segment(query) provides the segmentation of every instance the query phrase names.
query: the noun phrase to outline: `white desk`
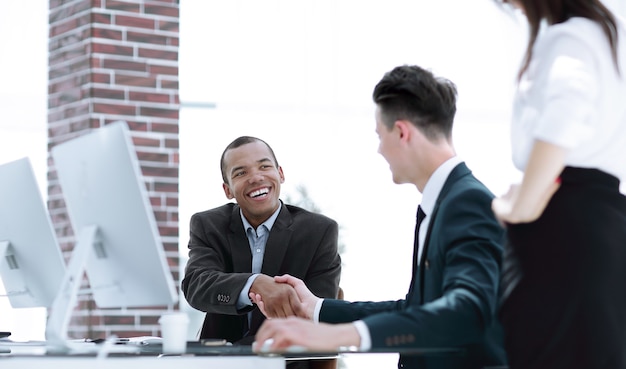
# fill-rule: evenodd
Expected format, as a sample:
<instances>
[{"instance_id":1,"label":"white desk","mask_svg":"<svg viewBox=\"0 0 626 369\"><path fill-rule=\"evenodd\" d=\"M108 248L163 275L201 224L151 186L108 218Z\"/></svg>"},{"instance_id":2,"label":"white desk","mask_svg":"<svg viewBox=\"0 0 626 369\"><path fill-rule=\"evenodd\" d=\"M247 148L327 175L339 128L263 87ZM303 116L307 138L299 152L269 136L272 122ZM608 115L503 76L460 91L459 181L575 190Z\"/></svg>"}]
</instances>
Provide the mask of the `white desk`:
<instances>
[{"instance_id":1,"label":"white desk","mask_svg":"<svg viewBox=\"0 0 626 369\"><path fill-rule=\"evenodd\" d=\"M253 356L229 357L211 356L195 357L191 356L169 357L111 357L103 359L99 359L92 357L52 357L48 356L28 357L16 357L6 356L0 358L0 367L4 369L31 369L35 368L58 369L131 369L145 368L156 369L171 369L175 368L196 369L230 368L237 369L285 369L285 360L281 357L267 357Z\"/></svg>"}]
</instances>

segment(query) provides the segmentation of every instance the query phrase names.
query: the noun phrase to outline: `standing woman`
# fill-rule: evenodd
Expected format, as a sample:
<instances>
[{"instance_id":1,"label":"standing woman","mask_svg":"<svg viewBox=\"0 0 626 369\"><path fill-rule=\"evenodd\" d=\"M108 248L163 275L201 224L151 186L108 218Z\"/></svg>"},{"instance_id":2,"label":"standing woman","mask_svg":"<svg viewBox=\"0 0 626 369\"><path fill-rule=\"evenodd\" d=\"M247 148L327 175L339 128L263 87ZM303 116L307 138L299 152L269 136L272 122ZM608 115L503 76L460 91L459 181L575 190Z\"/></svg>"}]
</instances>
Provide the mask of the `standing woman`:
<instances>
[{"instance_id":1,"label":"standing woman","mask_svg":"<svg viewBox=\"0 0 626 369\"><path fill-rule=\"evenodd\" d=\"M626 30L624 24L598 0L498 0L520 8L529 22L529 42L519 73L512 128L513 163L524 172L522 183L513 187L505 196L494 199L492 206L496 215L507 228L508 242L502 277L503 300L500 315L505 331L505 344L511 369L574 368L626 368L626 198L619 191L620 182L626 178Z\"/></svg>"}]
</instances>

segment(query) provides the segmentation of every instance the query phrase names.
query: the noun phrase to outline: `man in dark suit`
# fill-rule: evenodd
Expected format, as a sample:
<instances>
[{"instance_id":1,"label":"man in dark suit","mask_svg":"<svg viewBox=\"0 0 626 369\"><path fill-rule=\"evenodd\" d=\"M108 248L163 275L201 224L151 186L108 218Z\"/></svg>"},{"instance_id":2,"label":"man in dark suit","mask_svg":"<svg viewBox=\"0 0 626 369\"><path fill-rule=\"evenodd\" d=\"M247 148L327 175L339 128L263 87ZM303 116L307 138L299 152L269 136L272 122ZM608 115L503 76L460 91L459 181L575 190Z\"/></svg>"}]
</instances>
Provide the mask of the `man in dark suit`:
<instances>
[{"instance_id":1,"label":"man in dark suit","mask_svg":"<svg viewBox=\"0 0 626 369\"><path fill-rule=\"evenodd\" d=\"M276 277L276 281L293 285L303 303L290 309L307 320L296 318L266 320L257 335L256 351L270 338L267 350L282 350L294 345L317 351L335 350L339 347L355 346L361 350L383 350L400 352L399 368L479 368L506 364L502 341L502 332L495 315L498 298L498 285L504 232L491 211L492 193L474 177L456 153L452 143L452 128L456 107L456 88L453 83L417 66L400 66L387 73L375 88L373 95L376 106L376 131L379 136L379 152L389 163L395 184L413 183L422 194L415 234L413 276L405 300L372 302L351 302L318 298L293 276ZM460 352L450 355L411 355L410 348L431 348L435 347L458 348ZM265 303L272 303L271 298L259 294L250 296L263 311Z\"/></svg>"},{"instance_id":2,"label":"man in dark suit","mask_svg":"<svg viewBox=\"0 0 626 369\"><path fill-rule=\"evenodd\" d=\"M292 314L289 300L298 300L295 290L289 285L275 282L273 276L287 273L302 279L308 288L317 295L332 298L337 296L341 267L341 261L337 249L338 225L334 220L298 207L284 204L279 199L281 185L284 181L284 175L273 151L267 143L257 138L245 136L238 138L228 145L222 154L221 165L224 191L228 199L236 199L237 203L231 203L193 215L190 224L189 258L182 283L182 289L187 300L192 307L207 312L199 338L224 338L231 342L252 343L254 335L265 318L250 300L249 293L261 294L276 302L267 306L273 316L287 316Z\"/></svg>"}]
</instances>

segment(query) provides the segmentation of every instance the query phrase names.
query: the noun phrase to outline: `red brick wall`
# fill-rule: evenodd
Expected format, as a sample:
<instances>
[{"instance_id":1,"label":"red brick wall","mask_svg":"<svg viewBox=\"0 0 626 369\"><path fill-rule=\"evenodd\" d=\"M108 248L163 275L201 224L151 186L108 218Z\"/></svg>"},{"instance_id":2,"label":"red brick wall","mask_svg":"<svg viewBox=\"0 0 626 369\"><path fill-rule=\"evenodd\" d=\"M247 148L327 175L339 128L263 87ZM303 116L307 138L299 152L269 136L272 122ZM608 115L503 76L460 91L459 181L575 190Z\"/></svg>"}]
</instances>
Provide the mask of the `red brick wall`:
<instances>
[{"instance_id":1,"label":"red brick wall","mask_svg":"<svg viewBox=\"0 0 626 369\"><path fill-rule=\"evenodd\" d=\"M129 124L151 202L174 280L178 282L178 238L179 102L178 58L179 40L179 5L177 0L141 0L129 1L107 0L50 0L49 27L48 148L117 120L125 120ZM89 295L81 295L72 319L69 336L77 338L103 338L113 333L122 336L158 334L158 318L166 307L118 310L99 310ZM75 241L52 160L48 155L48 205L59 241L67 260Z\"/></svg>"}]
</instances>

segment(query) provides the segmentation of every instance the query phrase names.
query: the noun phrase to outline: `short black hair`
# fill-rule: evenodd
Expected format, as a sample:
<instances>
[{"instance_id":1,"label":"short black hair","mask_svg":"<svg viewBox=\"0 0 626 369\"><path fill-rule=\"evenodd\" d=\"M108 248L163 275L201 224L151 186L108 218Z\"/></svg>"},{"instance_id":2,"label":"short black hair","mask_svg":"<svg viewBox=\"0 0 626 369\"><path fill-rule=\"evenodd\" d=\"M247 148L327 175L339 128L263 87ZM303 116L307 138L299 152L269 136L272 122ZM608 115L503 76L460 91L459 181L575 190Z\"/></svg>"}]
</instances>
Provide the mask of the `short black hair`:
<instances>
[{"instance_id":1,"label":"short black hair","mask_svg":"<svg viewBox=\"0 0 626 369\"><path fill-rule=\"evenodd\" d=\"M228 145L224 150L221 156L220 163L220 167L222 175L223 181L226 184L228 184L228 180L227 176L225 172L226 171L224 158L227 151L233 149L237 148L246 144L256 142L260 142L266 145L269 150L273 160L277 168L279 167L276 157L272 148L263 140L255 137L249 136L242 136L237 138Z\"/></svg>"},{"instance_id":2,"label":"short black hair","mask_svg":"<svg viewBox=\"0 0 626 369\"><path fill-rule=\"evenodd\" d=\"M386 74L376 86L373 92L373 100L379 107L382 121L387 128L391 129L397 120L407 120L417 127L428 139L435 140L442 137L451 139L453 121L456 111L456 104L457 90L455 84L445 78L437 77L431 72L418 66L403 65L395 68Z\"/></svg>"}]
</instances>

